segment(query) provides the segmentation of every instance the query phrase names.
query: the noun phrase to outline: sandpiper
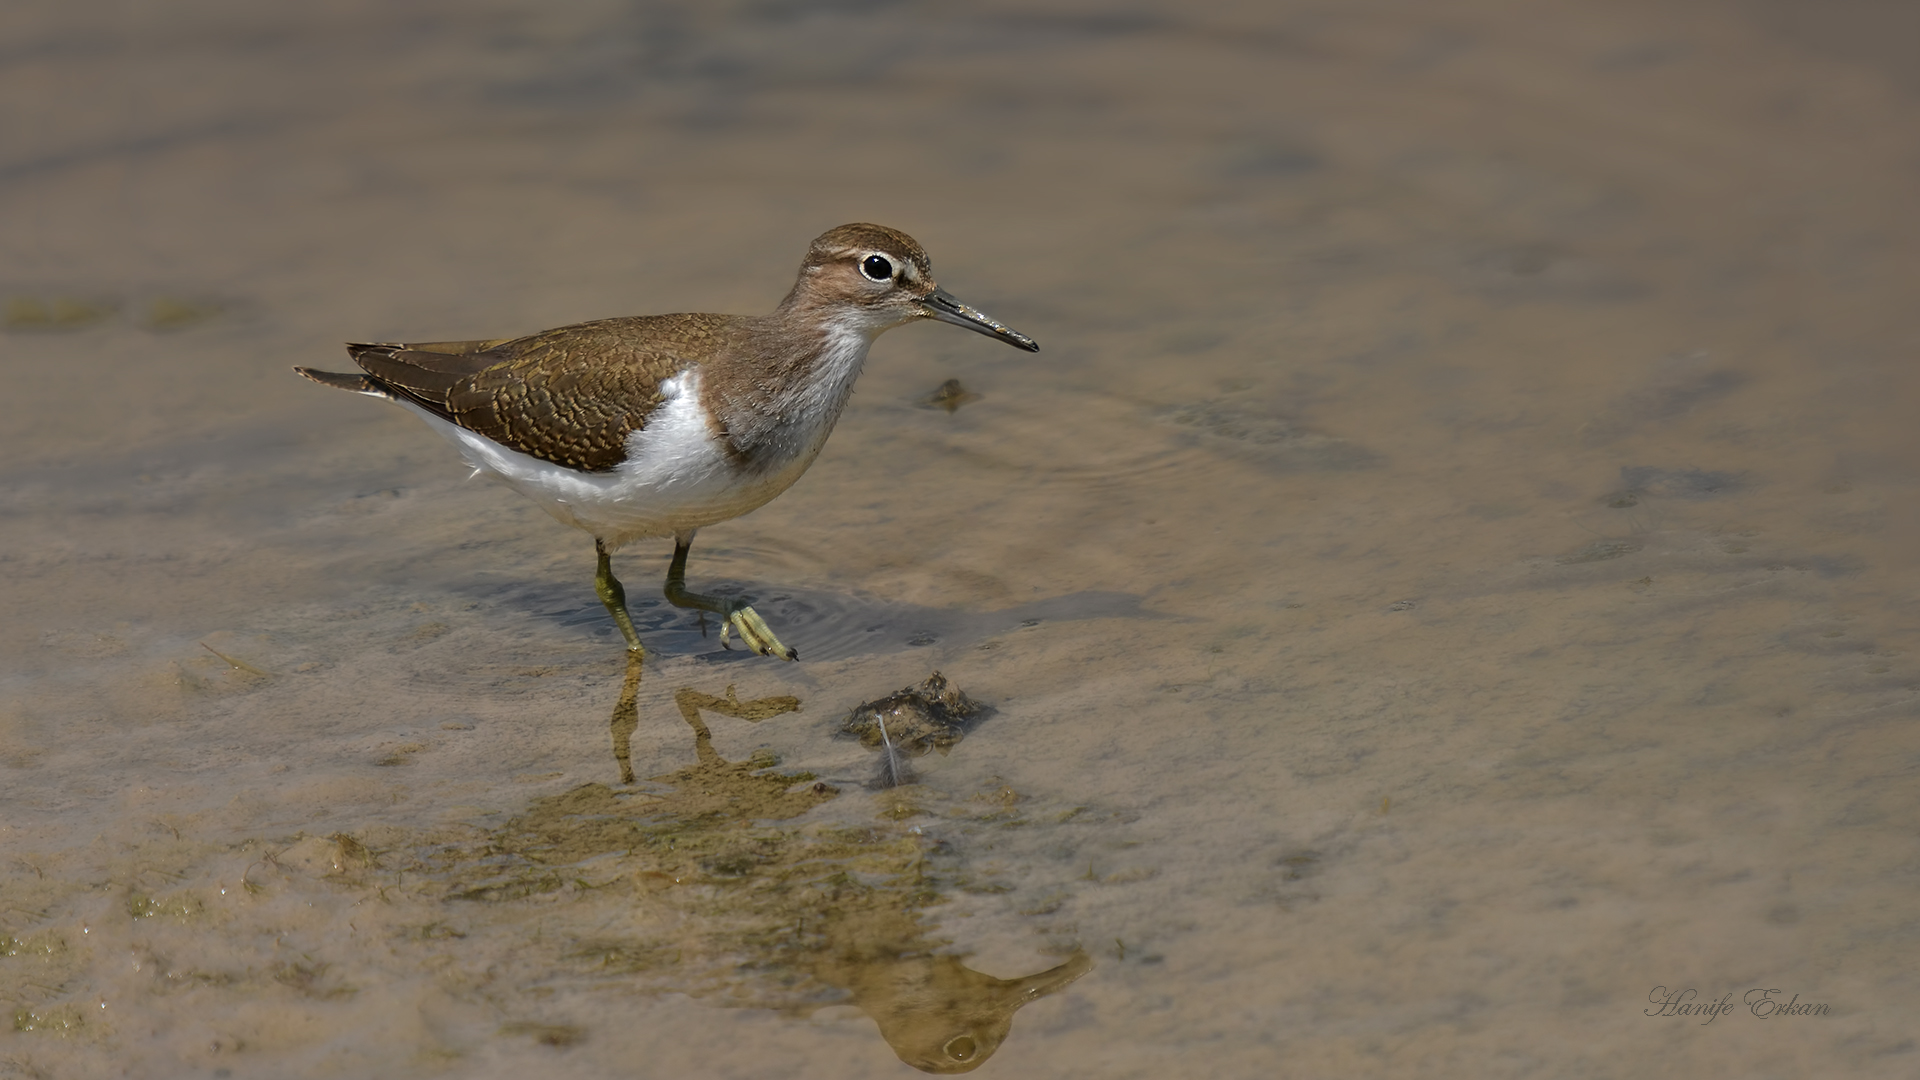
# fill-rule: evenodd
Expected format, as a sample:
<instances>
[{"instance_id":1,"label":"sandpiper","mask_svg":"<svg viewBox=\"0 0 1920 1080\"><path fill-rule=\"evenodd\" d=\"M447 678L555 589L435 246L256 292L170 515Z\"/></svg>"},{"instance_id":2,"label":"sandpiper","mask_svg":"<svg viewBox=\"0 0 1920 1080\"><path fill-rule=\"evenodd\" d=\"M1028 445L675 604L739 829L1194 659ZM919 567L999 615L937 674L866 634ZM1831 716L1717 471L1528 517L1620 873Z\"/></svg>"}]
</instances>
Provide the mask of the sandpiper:
<instances>
[{"instance_id":1,"label":"sandpiper","mask_svg":"<svg viewBox=\"0 0 1920 1080\"><path fill-rule=\"evenodd\" d=\"M325 385L392 400L420 416L457 446L475 474L498 479L531 498L557 519L593 535L598 559L595 589L633 651L644 653L608 556L632 539L673 536L676 545L663 590L670 604L719 615L723 647L731 629L756 653L797 659L745 601L692 593L685 588L685 565L696 530L755 510L792 485L816 458L844 407L874 338L889 328L924 317L952 323L1034 352L1036 342L959 301L936 285L922 245L896 229L861 223L834 228L812 242L793 289L771 314L758 317L692 313L603 319L518 338L405 344L348 344L348 352L364 373L346 374L296 367L295 372Z\"/></svg>"}]
</instances>

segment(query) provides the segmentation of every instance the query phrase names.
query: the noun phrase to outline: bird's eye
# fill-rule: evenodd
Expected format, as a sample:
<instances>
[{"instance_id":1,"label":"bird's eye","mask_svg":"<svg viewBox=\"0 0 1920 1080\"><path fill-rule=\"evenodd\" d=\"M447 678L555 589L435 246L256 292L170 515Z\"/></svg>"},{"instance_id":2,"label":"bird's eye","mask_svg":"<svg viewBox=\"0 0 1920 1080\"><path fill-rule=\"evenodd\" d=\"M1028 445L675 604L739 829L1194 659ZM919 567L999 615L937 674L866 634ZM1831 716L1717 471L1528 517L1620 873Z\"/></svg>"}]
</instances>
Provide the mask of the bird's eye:
<instances>
[{"instance_id":1,"label":"bird's eye","mask_svg":"<svg viewBox=\"0 0 1920 1080\"><path fill-rule=\"evenodd\" d=\"M863 260L861 267L863 274L871 280L881 282L891 280L893 273L893 267L890 261L881 255L876 254L869 256Z\"/></svg>"}]
</instances>

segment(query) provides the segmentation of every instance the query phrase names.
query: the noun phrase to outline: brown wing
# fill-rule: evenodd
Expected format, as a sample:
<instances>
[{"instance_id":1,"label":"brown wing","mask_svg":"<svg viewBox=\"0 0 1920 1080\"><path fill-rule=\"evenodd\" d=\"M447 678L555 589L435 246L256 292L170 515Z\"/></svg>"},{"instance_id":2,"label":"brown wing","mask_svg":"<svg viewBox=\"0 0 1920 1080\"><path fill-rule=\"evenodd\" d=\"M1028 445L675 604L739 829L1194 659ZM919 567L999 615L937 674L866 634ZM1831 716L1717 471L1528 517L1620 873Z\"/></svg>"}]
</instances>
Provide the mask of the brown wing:
<instances>
[{"instance_id":1,"label":"brown wing","mask_svg":"<svg viewBox=\"0 0 1920 1080\"><path fill-rule=\"evenodd\" d=\"M592 472L612 470L624 460L626 440L664 400L659 384L710 355L730 329L731 318L711 315L670 315L602 320L552 330L520 339L407 344L349 344L349 353L377 384L449 421L523 453L567 467Z\"/></svg>"}]
</instances>

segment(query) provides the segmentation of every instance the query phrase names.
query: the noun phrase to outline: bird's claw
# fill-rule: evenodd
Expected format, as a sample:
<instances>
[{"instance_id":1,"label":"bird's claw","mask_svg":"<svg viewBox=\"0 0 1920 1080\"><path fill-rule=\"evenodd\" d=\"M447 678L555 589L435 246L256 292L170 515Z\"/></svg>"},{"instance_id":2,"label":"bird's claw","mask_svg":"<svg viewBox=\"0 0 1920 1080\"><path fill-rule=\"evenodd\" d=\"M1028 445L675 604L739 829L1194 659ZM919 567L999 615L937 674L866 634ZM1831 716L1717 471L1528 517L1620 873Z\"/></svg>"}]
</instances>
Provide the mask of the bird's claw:
<instances>
[{"instance_id":1,"label":"bird's claw","mask_svg":"<svg viewBox=\"0 0 1920 1080\"><path fill-rule=\"evenodd\" d=\"M742 605L726 613L720 632L720 643L723 648L729 648L729 632L737 631L743 644L752 651L764 656L778 656L790 661L797 660L797 652L782 643L763 620L750 606Z\"/></svg>"}]
</instances>

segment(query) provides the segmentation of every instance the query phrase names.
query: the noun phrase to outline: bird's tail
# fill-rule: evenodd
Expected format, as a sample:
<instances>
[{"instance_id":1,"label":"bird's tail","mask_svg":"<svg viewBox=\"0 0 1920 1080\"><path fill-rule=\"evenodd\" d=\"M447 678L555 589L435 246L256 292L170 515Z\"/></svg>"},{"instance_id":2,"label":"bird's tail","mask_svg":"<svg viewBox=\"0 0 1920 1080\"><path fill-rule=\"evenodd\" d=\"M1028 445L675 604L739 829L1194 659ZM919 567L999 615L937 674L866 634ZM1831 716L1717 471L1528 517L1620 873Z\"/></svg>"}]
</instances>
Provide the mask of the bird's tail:
<instances>
[{"instance_id":1,"label":"bird's tail","mask_svg":"<svg viewBox=\"0 0 1920 1080\"><path fill-rule=\"evenodd\" d=\"M377 397L390 398L394 396L386 386L368 375L356 373L352 374L321 371L297 366L292 369L298 374L312 381L327 386Z\"/></svg>"}]
</instances>

